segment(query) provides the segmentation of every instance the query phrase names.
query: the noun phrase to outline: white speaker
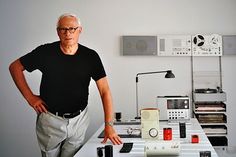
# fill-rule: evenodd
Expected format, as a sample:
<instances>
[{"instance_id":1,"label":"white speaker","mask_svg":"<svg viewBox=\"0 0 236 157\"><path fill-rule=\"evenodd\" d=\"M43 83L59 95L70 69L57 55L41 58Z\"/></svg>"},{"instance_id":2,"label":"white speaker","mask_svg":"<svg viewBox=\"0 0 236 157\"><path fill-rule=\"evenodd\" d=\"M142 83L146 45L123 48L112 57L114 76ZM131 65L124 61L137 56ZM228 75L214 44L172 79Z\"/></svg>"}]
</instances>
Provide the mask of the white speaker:
<instances>
[{"instance_id":1,"label":"white speaker","mask_svg":"<svg viewBox=\"0 0 236 157\"><path fill-rule=\"evenodd\" d=\"M146 108L141 110L141 137L144 139L158 139L159 133L159 110L156 108Z\"/></svg>"},{"instance_id":2,"label":"white speaker","mask_svg":"<svg viewBox=\"0 0 236 157\"><path fill-rule=\"evenodd\" d=\"M155 36L122 36L121 46L121 50L123 55L157 55L157 37Z\"/></svg>"},{"instance_id":3,"label":"white speaker","mask_svg":"<svg viewBox=\"0 0 236 157\"><path fill-rule=\"evenodd\" d=\"M222 36L223 44L223 55L236 55L236 35L224 35Z\"/></svg>"}]
</instances>

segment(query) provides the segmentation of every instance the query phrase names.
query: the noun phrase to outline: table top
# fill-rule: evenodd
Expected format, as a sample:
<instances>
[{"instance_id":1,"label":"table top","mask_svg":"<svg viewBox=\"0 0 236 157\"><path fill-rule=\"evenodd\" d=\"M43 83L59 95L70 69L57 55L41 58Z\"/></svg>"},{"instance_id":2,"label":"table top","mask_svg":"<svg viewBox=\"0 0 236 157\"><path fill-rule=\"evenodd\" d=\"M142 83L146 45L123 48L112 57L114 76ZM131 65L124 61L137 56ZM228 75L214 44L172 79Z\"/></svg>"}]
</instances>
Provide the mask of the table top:
<instances>
[{"instance_id":1,"label":"table top","mask_svg":"<svg viewBox=\"0 0 236 157\"><path fill-rule=\"evenodd\" d=\"M197 120L198 119L192 118L186 125L186 138L179 138L179 124L177 123L169 123L166 121L161 121L160 124L159 138L157 141L158 143L158 140L163 140L163 128L172 128L172 139L175 140L180 140L181 149L180 152L179 156L182 157L199 157L199 152L202 151L211 151L211 157L218 157L218 155L209 141L203 130ZM104 139L102 138L98 138L99 134L100 135L104 128L103 124L90 138L77 153L76 153L74 157L97 157L97 147L102 147L106 145L110 145L112 144L109 140L105 145L100 142ZM126 142L133 142L133 147L130 153L119 153L120 149L121 149L122 145L113 145L113 157L144 157L144 150L145 140L141 138L122 138L123 143ZM115 130L119 134L127 134L127 128L129 127L136 128L140 128L141 126L136 124L134 125L127 125L123 124L125 125L114 125ZM198 135L199 137L199 143L191 143L191 135Z\"/></svg>"}]
</instances>

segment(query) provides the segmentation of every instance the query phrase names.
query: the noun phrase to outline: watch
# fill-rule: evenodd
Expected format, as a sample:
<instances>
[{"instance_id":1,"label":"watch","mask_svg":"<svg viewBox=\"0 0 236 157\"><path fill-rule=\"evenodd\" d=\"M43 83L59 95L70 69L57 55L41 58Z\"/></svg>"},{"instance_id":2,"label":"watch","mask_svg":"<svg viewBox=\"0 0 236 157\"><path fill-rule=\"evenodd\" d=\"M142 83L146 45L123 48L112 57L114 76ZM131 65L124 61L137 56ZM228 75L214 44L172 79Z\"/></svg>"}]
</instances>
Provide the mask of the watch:
<instances>
[{"instance_id":1,"label":"watch","mask_svg":"<svg viewBox=\"0 0 236 157\"><path fill-rule=\"evenodd\" d=\"M113 122L111 121L107 122L105 122L105 126L106 125L113 127Z\"/></svg>"}]
</instances>

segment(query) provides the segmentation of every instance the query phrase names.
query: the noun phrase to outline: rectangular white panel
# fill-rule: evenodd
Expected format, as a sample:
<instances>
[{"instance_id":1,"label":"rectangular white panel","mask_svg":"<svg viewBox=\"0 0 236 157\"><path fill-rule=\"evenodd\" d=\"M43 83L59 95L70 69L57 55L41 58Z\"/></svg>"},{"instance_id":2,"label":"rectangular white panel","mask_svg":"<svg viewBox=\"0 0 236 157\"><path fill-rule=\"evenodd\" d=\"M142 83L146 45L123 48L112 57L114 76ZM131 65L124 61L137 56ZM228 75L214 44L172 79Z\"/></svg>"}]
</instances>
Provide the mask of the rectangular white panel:
<instances>
[{"instance_id":1,"label":"rectangular white panel","mask_svg":"<svg viewBox=\"0 0 236 157\"><path fill-rule=\"evenodd\" d=\"M191 35L158 35L158 56L191 56Z\"/></svg>"}]
</instances>

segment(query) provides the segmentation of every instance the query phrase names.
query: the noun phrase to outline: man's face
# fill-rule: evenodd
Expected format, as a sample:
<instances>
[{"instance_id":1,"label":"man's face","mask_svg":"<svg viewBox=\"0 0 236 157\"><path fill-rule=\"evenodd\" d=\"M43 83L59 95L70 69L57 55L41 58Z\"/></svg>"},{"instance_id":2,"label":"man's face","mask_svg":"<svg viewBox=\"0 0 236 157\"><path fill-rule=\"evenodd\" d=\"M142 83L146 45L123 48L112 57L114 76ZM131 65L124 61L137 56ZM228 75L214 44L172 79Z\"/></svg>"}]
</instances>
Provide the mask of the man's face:
<instances>
[{"instance_id":1,"label":"man's face","mask_svg":"<svg viewBox=\"0 0 236 157\"><path fill-rule=\"evenodd\" d=\"M77 22L77 21L75 17L63 17L59 22L59 24L57 30L58 35L60 39L62 45L69 46L71 46L77 44L82 28Z\"/></svg>"}]
</instances>

